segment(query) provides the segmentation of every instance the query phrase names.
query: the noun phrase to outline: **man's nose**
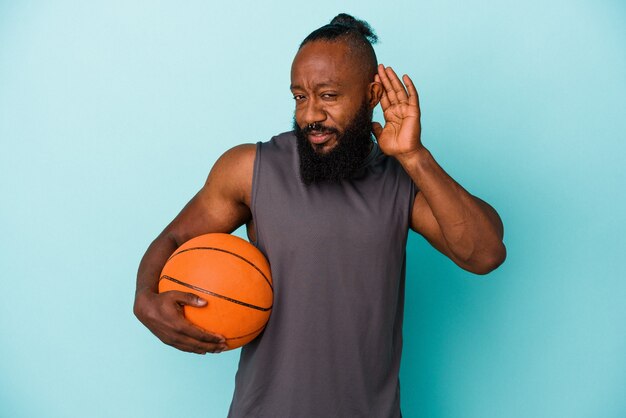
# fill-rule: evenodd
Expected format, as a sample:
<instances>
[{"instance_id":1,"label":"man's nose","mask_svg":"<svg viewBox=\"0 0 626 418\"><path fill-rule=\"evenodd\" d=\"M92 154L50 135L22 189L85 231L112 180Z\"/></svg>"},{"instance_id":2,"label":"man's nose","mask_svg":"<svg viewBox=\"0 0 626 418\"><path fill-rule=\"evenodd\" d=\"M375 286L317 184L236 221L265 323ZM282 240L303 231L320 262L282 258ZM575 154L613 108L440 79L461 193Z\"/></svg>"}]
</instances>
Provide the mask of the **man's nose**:
<instances>
[{"instance_id":1,"label":"man's nose","mask_svg":"<svg viewBox=\"0 0 626 418\"><path fill-rule=\"evenodd\" d=\"M302 119L305 125L308 125L322 122L326 120L326 113L321 105L318 100L314 99L310 99L305 103L305 107Z\"/></svg>"}]
</instances>

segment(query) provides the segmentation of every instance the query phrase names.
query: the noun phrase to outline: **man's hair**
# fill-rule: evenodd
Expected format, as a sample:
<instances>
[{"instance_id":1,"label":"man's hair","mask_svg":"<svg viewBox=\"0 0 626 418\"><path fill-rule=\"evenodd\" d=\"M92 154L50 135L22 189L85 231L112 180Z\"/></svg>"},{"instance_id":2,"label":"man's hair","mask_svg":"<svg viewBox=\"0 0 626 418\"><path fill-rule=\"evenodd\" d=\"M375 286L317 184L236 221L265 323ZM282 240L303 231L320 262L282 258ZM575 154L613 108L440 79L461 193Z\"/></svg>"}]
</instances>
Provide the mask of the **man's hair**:
<instances>
[{"instance_id":1,"label":"man's hair","mask_svg":"<svg viewBox=\"0 0 626 418\"><path fill-rule=\"evenodd\" d=\"M304 39L300 46L300 48L305 44L312 41L319 40L333 41L342 38L352 38L357 41L371 45L377 42L378 38L369 24L365 21L357 19L350 15L342 13L332 19L330 23L315 30Z\"/></svg>"},{"instance_id":2,"label":"man's hair","mask_svg":"<svg viewBox=\"0 0 626 418\"><path fill-rule=\"evenodd\" d=\"M346 43L351 53L357 57L367 69L368 74L373 77L377 70L377 59L372 45L378 41L378 38L371 26L365 21L357 19L350 15L342 13L332 19L330 23L317 29L307 36L301 43L299 49L309 42L316 41L337 42L341 41Z\"/></svg>"}]
</instances>

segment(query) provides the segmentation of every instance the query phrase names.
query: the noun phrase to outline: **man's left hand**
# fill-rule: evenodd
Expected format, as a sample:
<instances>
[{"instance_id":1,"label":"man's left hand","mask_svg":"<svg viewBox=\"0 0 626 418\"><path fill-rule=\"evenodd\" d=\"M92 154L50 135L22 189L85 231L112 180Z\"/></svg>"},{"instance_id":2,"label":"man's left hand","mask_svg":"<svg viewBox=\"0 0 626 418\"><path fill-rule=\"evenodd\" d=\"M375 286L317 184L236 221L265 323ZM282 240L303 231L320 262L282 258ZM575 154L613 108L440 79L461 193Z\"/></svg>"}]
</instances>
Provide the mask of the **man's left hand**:
<instances>
[{"instance_id":1,"label":"man's left hand","mask_svg":"<svg viewBox=\"0 0 626 418\"><path fill-rule=\"evenodd\" d=\"M379 122L373 122L373 132L382 151L386 154L400 159L409 157L422 148L420 137L421 133L419 100L417 91L412 81L408 75L403 76L404 85L400 80L392 68L379 64L378 73L375 77L375 81L381 83L384 89L380 102L383 111L385 122L384 128Z\"/></svg>"}]
</instances>

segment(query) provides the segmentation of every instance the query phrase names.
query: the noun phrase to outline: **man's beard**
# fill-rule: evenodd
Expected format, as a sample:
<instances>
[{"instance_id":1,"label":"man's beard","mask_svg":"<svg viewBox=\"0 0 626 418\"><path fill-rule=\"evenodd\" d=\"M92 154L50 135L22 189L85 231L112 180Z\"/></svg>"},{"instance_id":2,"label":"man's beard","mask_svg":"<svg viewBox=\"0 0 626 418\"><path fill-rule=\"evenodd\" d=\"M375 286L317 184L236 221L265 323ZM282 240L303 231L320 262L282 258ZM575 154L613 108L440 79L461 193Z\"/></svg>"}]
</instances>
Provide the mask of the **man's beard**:
<instances>
[{"instance_id":1,"label":"man's beard","mask_svg":"<svg viewBox=\"0 0 626 418\"><path fill-rule=\"evenodd\" d=\"M293 126L297 140L297 146L300 162L300 173L302 181L305 185L326 181L335 182L351 177L367 157L371 149L372 141L371 137L372 127L372 113L365 101L342 134L337 129L314 123L314 130L309 127L301 128L294 119ZM328 153L320 153L316 148L322 148L309 142L307 136L313 130L324 133L335 134L337 143Z\"/></svg>"}]
</instances>

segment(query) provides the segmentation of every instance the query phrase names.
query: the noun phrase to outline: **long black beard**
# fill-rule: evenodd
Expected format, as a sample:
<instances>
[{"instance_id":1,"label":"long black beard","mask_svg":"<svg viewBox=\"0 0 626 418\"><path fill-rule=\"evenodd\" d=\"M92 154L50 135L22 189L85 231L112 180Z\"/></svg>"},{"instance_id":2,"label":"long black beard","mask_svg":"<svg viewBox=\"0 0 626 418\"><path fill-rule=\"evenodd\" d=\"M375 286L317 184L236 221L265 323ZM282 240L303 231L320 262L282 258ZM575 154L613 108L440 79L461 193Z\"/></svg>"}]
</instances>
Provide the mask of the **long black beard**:
<instances>
[{"instance_id":1,"label":"long black beard","mask_svg":"<svg viewBox=\"0 0 626 418\"><path fill-rule=\"evenodd\" d=\"M326 153L319 152L314 145L308 141L307 136L311 131L310 127L300 128L294 117L293 127L297 140L297 146L300 162L300 173L302 182L306 185L325 181L334 182L350 178L366 159L371 149L372 141L371 137L372 127L372 113L365 101L343 133L334 128L326 127L317 123L315 127L316 131L335 134L337 138L337 144L333 149Z\"/></svg>"}]
</instances>

